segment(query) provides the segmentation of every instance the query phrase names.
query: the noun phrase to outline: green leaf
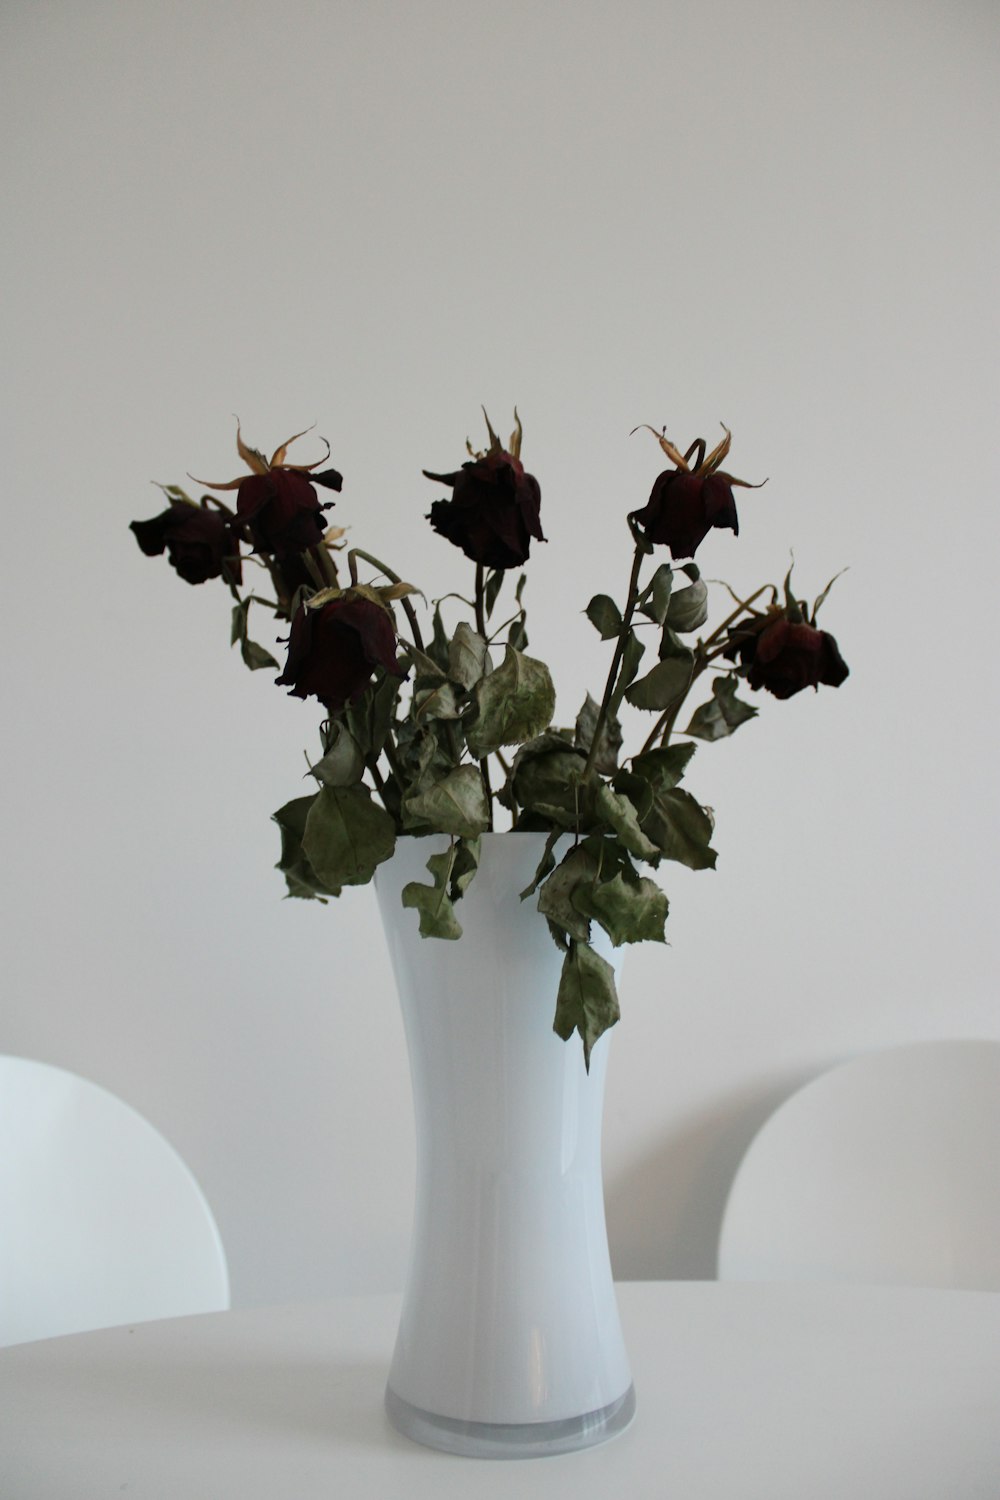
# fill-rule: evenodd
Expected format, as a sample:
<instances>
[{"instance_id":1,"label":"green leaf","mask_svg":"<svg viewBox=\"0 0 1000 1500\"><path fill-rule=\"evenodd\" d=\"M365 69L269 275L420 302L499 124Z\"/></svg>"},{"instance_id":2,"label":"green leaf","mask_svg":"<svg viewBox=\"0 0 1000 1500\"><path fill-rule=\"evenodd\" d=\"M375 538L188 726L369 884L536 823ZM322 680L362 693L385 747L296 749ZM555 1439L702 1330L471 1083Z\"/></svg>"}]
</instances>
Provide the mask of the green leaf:
<instances>
[{"instance_id":1,"label":"green leaf","mask_svg":"<svg viewBox=\"0 0 1000 1500\"><path fill-rule=\"evenodd\" d=\"M666 790L658 788L653 790L653 804L651 810L642 820L642 830L657 846L665 858L679 862L692 869L715 868L717 852L709 846L714 826L710 814L687 791L678 788Z\"/></svg>"},{"instance_id":2,"label":"green leaf","mask_svg":"<svg viewBox=\"0 0 1000 1500\"><path fill-rule=\"evenodd\" d=\"M641 613L662 626L666 618L671 596L674 575L673 570L669 564L664 563L659 566L654 574L650 584L645 592L647 596L644 603L640 607Z\"/></svg>"},{"instance_id":3,"label":"green leaf","mask_svg":"<svg viewBox=\"0 0 1000 1500\"><path fill-rule=\"evenodd\" d=\"M610 712L617 715L628 686L634 680L640 662L645 651L645 645L638 637L634 629L630 629L626 638L618 681L615 687L609 706Z\"/></svg>"},{"instance_id":4,"label":"green leaf","mask_svg":"<svg viewBox=\"0 0 1000 1500\"><path fill-rule=\"evenodd\" d=\"M665 625L662 632L658 652L658 656L661 661L667 659L681 659L693 666L694 654L691 648L683 642L678 634L667 625Z\"/></svg>"},{"instance_id":5,"label":"green leaf","mask_svg":"<svg viewBox=\"0 0 1000 1500\"><path fill-rule=\"evenodd\" d=\"M620 634L623 621L621 613L617 605L609 595L599 594L592 598L586 609L586 616L598 631L602 640L617 638Z\"/></svg>"},{"instance_id":6,"label":"green leaf","mask_svg":"<svg viewBox=\"0 0 1000 1500\"><path fill-rule=\"evenodd\" d=\"M612 966L586 943L572 942L563 963L557 999L554 1029L563 1040L568 1040L578 1030L583 1043L585 1064L588 1071L593 1047L601 1035L618 1021L620 1013Z\"/></svg>"},{"instance_id":7,"label":"green leaf","mask_svg":"<svg viewBox=\"0 0 1000 1500\"><path fill-rule=\"evenodd\" d=\"M508 633L508 645L518 651L522 651L528 646L528 636L525 626L523 616L519 616L513 622Z\"/></svg>"},{"instance_id":8,"label":"green leaf","mask_svg":"<svg viewBox=\"0 0 1000 1500\"><path fill-rule=\"evenodd\" d=\"M282 871L285 877L288 895L305 899L318 899L324 902L329 897L339 896L341 887L327 885L319 879L302 850L302 841L309 812L315 800L316 793L291 800L273 815L273 820L278 824L281 834L281 855L276 867Z\"/></svg>"},{"instance_id":9,"label":"green leaf","mask_svg":"<svg viewBox=\"0 0 1000 1500\"><path fill-rule=\"evenodd\" d=\"M655 863L659 862L659 849L641 830L636 809L627 797L603 783L597 789L595 800L595 811L614 831L628 852L639 858Z\"/></svg>"},{"instance_id":10,"label":"green leaf","mask_svg":"<svg viewBox=\"0 0 1000 1500\"><path fill-rule=\"evenodd\" d=\"M609 711L601 732L601 736L593 767L601 775L612 776L618 767L618 755L623 742L622 727L617 717ZM575 744L589 755L599 717L599 706L589 693L576 719L575 732Z\"/></svg>"},{"instance_id":11,"label":"green leaf","mask_svg":"<svg viewBox=\"0 0 1000 1500\"><path fill-rule=\"evenodd\" d=\"M653 789L648 780L624 768L615 773L613 783L614 789L628 799L636 810L641 825L643 819L652 808Z\"/></svg>"},{"instance_id":12,"label":"green leaf","mask_svg":"<svg viewBox=\"0 0 1000 1500\"><path fill-rule=\"evenodd\" d=\"M414 668L417 682L427 680L433 683L443 681L448 675L434 657L411 645L406 647L401 657L404 663Z\"/></svg>"},{"instance_id":13,"label":"green leaf","mask_svg":"<svg viewBox=\"0 0 1000 1500\"><path fill-rule=\"evenodd\" d=\"M433 617L433 635L427 653L441 670L442 674L446 674L449 664L450 642L444 625L439 602L435 607Z\"/></svg>"},{"instance_id":14,"label":"green leaf","mask_svg":"<svg viewBox=\"0 0 1000 1500\"><path fill-rule=\"evenodd\" d=\"M526 656L508 646L502 665L482 679L475 687L476 718L467 731L467 741L470 751L478 760L504 746L522 743L540 734L549 724L555 709L555 692L550 674L544 663Z\"/></svg>"},{"instance_id":15,"label":"green leaf","mask_svg":"<svg viewBox=\"0 0 1000 1500\"><path fill-rule=\"evenodd\" d=\"M684 564L682 571L693 580L689 586L673 593L666 616L666 625L672 630L683 633L692 631L704 624L708 616L708 590L695 563Z\"/></svg>"},{"instance_id":16,"label":"green leaf","mask_svg":"<svg viewBox=\"0 0 1000 1500\"><path fill-rule=\"evenodd\" d=\"M302 842L303 852L321 882L329 886L360 885L370 882L376 866L390 857L395 847L395 825L388 813L373 801L366 785L356 784L344 787L323 786L314 799L306 820Z\"/></svg>"},{"instance_id":17,"label":"green leaf","mask_svg":"<svg viewBox=\"0 0 1000 1500\"><path fill-rule=\"evenodd\" d=\"M693 744L677 744L647 751L632 758L630 768L633 773L642 777L655 789L669 789L675 787L683 777L684 772L697 747Z\"/></svg>"},{"instance_id":18,"label":"green leaf","mask_svg":"<svg viewBox=\"0 0 1000 1500\"><path fill-rule=\"evenodd\" d=\"M250 670L269 669L278 669L280 664L266 649L250 639L245 639L241 645L241 654L244 662Z\"/></svg>"},{"instance_id":19,"label":"green leaf","mask_svg":"<svg viewBox=\"0 0 1000 1500\"><path fill-rule=\"evenodd\" d=\"M390 733L401 684L398 678L385 672L380 667L375 679L358 701L348 706L343 712L344 719L353 737L365 756L380 754Z\"/></svg>"},{"instance_id":20,"label":"green leaf","mask_svg":"<svg viewBox=\"0 0 1000 1500\"><path fill-rule=\"evenodd\" d=\"M559 829L555 829L550 832L546 841L541 859L530 884L520 894L520 900L524 901L533 894L540 884L555 867L554 847L562 833Z\"/></svg>"},{"instance_id":21,"label":"green leaf","mask_svg":"<svg viewBox=\"0 0 1000 1500\"><path fill-rule=\"evenodd\" d=\"M452 870L449 888L450 899L454 902L459 900L464 894L478 870L481 852L481 838L460 838L455 847L455 859Z\"/></svg>"},{"instance_id":22,"label":"green leaf","mask_svg":"<svg viewBox=\"0 0 1000 1500\"><path fill-rule=\"evenodd\" d=\"M653 880L644 877L634 882L626 880L619 871L611 880L580 890L573 899L585 914L599 923L615 946L646 941L665 941L665 924L668 912L668 899Z\"/></svg>"},{"instance_id":23,"label":"green leaf","mask_svg":"<svg viewBox=\"0 0 1000 1500\"><path fill-rule=\"evenodd\" d=\"M456 720L462 716L456 700L455 689L450 682L441 681L436 686L417 690L413 696L413 712L415 720Z\"/></svg>"},{"instance_id":24,"label":"green leaf","mask_svg":"<svg viewBox=\"0 0 1000 1500\"><path fill-rule=\"evenodd\" d=\"M505 578L505 572L501 568L487 573L484 589L484 596L485 612L487 617L491 616L498 596Z\"/></svg>"},{"instance_id":25,"label":"green leaf","mask_svg":"<svg viewBox=\"0 0 1000 1500\"><path fill-rule=\"evenodd\" d=\"M756 716L759 710L736 696L737 680L734 676L727 675L715 678L712 688L713 698L695 710L686 733L706 741L714 741L732 734L739 725Z\"/></svg>"},{"instance_id":26,"label":"green leaf","mask_svg":"<svg viewBox=\"0 0 1000 1500\"><path fill-rule=\"evenodd\" d=\"M333 786L347 786L361 781L365 762L360 748L343 721L333 721L326 749L321 759L311 767L311 774L323 784Z\"/></svg>"},{"instance_id":27,"label":"green leaf","mask_svg":"<svg viewBox=\"0 0 1000 1500\"><path fill-rule=\"evenodd\" d=\"M456 917L449 891L449 884L456 858L456 848L454 844L449 850L430 856L426 866L434 879L431 886L411 881L403 888L401 900L404 908L415 908L419 913L419 929L421 937L435 937L447 940L456 940L462 936L462 928Z\"/></svg>"},{"instance_id":28,"label":"green leaf","mask_svg":"<svg viewBox=\"0 0 1000 1500\"><path fill-rule=\"evenodd\" d=\"M519 752L513 765L510 786L514 801L524 811L539 811L563 828L573 829L586 820L589 803L582 790L582 781L587 759L583 750L569 745L556 736L545 735Z\"/></svg>"},{"instance_id":29,"label":"green leaf","mask_svg":"<svg viewBox=\"0 0 1000 1500\"><path fill-rule=\"evenodd\" d=\"M463 838L475 838L489 827L489 808L482 776L478 766L467 763L456 768L441 780L421 788L404 798L403 813L408 825L417 822L440 832Z\"/></svg>"},{"instance_id":30,"label":"green leaf","mask_svg":"<svg viewBox=\"0 0 1000 1500\"><path fill-rule=\"evenodd\" d=\"M586 943L590 935L590 923L573 901L574 893L581 885L589 886L594 884L599 873L599 862L592 851L581 844L571 849L540 886L537 907L542 914L571 937Z\"/></svg>"},{"instance_id":31,"label":"green leaf","mask_svg":"<svg viewBox=\"0 0 1000 1500\"><path fill-rule=\"evenodd\" d=\"M251 601L249 596L234 607L232 613L231 636L230 644L240 643L242 659L250 670L258 670L264 668L278 669L279 663L266 649L248 638L247 625L249 610Z\"/></svg>"},{"instance_id":32,"label":"green leaf","mask_svg":"<svg viewBox=\"0 0 1000 1500\"><path fill-rule=\"evenodd\" d=\"M463 621L458 626L449 647L448 677L467 691L471 691L486 673L492 669L486 640Z\"/></svg>"},{"instance_id":33,"label":"green leaf","mask_svg":"<svg viewBox=\"0 0 1000 1500\"><path fill-rule=\"evenodd\" d=\"M637 708L658 711L666 709L686 692L692 677L692 663L681 657L669 657L656 665L651 671L628 688L625 695L629 702Z\"/></svg>"}]
</instances>

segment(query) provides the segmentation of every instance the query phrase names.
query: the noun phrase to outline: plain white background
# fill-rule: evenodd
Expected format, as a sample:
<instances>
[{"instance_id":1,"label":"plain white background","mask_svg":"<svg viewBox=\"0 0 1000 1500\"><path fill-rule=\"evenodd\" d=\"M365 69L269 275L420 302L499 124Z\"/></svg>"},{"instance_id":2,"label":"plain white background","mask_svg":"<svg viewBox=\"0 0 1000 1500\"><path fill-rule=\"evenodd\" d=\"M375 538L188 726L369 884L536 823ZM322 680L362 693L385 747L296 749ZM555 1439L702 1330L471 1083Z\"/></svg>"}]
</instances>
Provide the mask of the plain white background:
<instances>
[{"instance_id":1,"label":"plain white background","mask_svg":"<svg viewBox=\"0 0 1000 1500\"><path fill-rule=\"evenodd\" d=\"M602 683L607 660L581 610L597 590L622 593L631 551L623 514L642 504L661 462L645 421L685 442L733 428L732 471L769 484L741 494L741 537L716 532L698 560L740 591L783 576L793 547L799 590L810 597L847 564L823 614L853 671L843 688L774 702L732 740L699 748L688 784L717 813L717 872L665 868L671 946L629 953L608 1084L605 1157L612 1256L619 1276L711 1276L724 1191L753 1131L790 1090L844 1056L930 1035L998 1035L996 911L997 228L998 16L989 3L373 3L21 3L2 20L4 150L3 983L0 1047L84 1072L137 1106L186 1156L216 1209L239 1303L397 1286L404 1263L412 1181L412 1132L402 1032L371 890L350 891L337 906L283 901L272 810L300 793L318 715L229 654L227 597L140 556L127 524L161 508L152 482L235 475L234 412L262 448L315 421L347 481L332 518L433 596L456 586L461 559L422 519L436 492L419 472L456 466L485 406L504 433L517 402L549 540L529 565L530 648L553 666L563 721Z\"/></svg>"}]
</instances>

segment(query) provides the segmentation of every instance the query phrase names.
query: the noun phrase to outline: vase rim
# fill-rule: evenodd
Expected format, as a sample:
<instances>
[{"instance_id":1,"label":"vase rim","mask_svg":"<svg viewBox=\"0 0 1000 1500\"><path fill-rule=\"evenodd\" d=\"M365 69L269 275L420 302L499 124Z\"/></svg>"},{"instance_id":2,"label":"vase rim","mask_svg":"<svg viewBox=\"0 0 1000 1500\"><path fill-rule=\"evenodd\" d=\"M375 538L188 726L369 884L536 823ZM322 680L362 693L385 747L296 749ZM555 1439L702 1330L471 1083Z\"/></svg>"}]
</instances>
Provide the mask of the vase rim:
<instances>
[{"instance_id":1,"label":"vase rim","mask_svg":"<svg viewBox=\"0 0 1000 1500\"><path fill-rule=\"evenodd\" d=\"M506 829L502 830L490 830L478 835L479 838L492 840L512 836L523 838L547 839L553 831L558 832L560 838L573 836L573 830L553 830L549 831L539 830ZM422 834L400 833L396 835L397 843L402 841L415 842L438 838L449 838L453 836L446 833L436 831Z\"/></svg>"}]
</instances>

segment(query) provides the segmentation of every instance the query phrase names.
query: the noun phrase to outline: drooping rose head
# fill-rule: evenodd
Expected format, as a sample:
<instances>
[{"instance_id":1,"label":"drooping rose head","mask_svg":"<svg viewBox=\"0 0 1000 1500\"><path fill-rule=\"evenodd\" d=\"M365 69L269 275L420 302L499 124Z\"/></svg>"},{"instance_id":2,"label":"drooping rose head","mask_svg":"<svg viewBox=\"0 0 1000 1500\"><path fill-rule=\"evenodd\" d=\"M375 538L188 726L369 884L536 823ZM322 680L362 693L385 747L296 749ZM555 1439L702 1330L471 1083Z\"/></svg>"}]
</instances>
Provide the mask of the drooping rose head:
<instances>
[{"instance_id":1,"label":"drooping rose head","mask_svg":"<svg viewBox=\"0 0 1000 1500\"><path fill-rule=\"evenodd\" d=\"M406 674L396 657L396 635L389 609L355 590L333 591L337 595L318 607L299 606L292 621L285 669L275 682L289 687L290 696L315 697L332 713L357 700L365 691L378 667L400 678Z\"/></svg>"},{"instance_id":2,"label":"drooping rose head","mask_svg":"<svg viewBox=\"0 0 1000 1500\"><path fill-rule=\"evenodd\" d=\"M309 476L298 470L278 468L265 473L248 475L239 485L237 500L237 516L248 526L255 549L267 553L289 553L302 552L320 543L326 528L324 512L333 502L321 504Z\"/></svg>"},{"instance_id":3,"label":"drooping rose head","mask_svg":"<svg viewBox=\"0 0 1000 1500\"><path fill-rule=\"evenodd\" d=\"M721 474L700 475L668 469L660 474L654 483L648 502L633 518L648 541L669 546L673 559L692 558L710 530L715 527L731 529L738 536L738 519L730 478Z\"/></svg>"},{"instance_id":4,"label":"drooping rose head","mask_svg":"<svg viewBox=\"0 0 1000 1500\"><path fill-rule=\"evenodd\" d=\"M303 432L281 444L270 459L244 443L238 425L237 432L237 451L252 473L227 482L217 483L204 482L212 489L237 491L237 522L249 535L256 550L270 554L301 553L320 543L327 528L323 514L334 502L320 502L313 487L316 483L335 491L342 490L342 476L333 468L314 473L329 455L329 445L323 459L308 466L286 463L287 449Z\"/></svg>"},{"instance_id":5,"label":"drooping rose head","mask_svg":"<svg viewBox=\"0 0 1000 1500\"><path fill-rule=\"evenodd\" d=\"M725 428L726 436L708 456L705 441L699 438L683 455L664 435L656 434L661 447L675 463L675 468L664 471L655 480L646 506L630 515L630 521L641 536L651 544L668 546L674 559L692 558L712 528L726 528L738 536L739 526L733 491L733 486L756 487L721 470L719 466L729 450L732 435ZM690 461L696 453L697 457L693 467Z\"/></svg>"},{"instance_id":6,"label":"drooping rose head","mask_svg":"<svg viewBox=\"0 0 1000 1500\"><path fill-rule=\"evenodd\" d=\"M817 689L820 684L838 686L848 677L849 669L841 656L835 637L800 617L791 618L783 611L770 613L734 630L728 656L740 659L750 688L766 690L779 699L787 699L807 687Z\"/></svg>"},{"instance_id":7,"label":"drooping rose head","mask_svg":"<svg viewBox=\"0 0 1000 1500\"><path fill-rule=\"evenodd\" d=\"M433 528L475 562L491 569L505 570L521 566L528 560L531 539L544 540L540 524L540 488L536 479L525 471L520 459L521 425L515 414L516 428L505 450L486 418L491 441L488 451L474 455L459 470L446 475L422 471L429 478L452 486L452 499L433 502L428 517Z\"/></svg>"},{"instance_id":8,"label":"drooping rose head","mask_svg":"<svg viewBox=\"0 0 1000 1500\"><path fill-rule=\"evenodd\" d=\"M168 559L181 578L191 584L198 584L223 575L235 582L241 581L239 543L227 518L216 510L184 501L176 501L157 516L145 521L133 521L130 526L143 553L149 556L167 553Z\"/></svg>"}]
</instances>

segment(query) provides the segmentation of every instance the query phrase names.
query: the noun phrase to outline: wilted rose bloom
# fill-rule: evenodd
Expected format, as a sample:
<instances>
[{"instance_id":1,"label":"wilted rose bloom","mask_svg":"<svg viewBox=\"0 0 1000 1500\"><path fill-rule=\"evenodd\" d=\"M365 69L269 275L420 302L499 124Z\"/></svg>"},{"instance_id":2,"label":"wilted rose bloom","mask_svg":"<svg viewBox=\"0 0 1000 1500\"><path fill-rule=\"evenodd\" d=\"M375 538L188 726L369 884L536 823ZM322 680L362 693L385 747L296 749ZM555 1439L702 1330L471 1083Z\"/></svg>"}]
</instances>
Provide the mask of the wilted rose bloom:
<instances>
[{"instance_id":1,"label":"wilted rose bloom","mask_svg":"<svg viewBox=\"0 0 1000 1500\"><path fill-rule=\"evenodd\" d=\"M428 518L435 530L460 548L468 558L488 568L506 570L524 565L529 555L531 539L544 540L540 525L540 488L535 478L526 472L519 458L497 446L483 456L463 464L460 470L446 475L424 472L427 477L454 487L452 499L433 502Z\"/></svg>"},{"instance_id":2,"label":"wilted rose bloom","mask_svg":"<svg viewBox=\"0 0 1000 1500\"><path fill-rule=\"evenodd\" d=\"M406 674L396 658L396 637L390 613L372 600L347 592L316 609L298 608L292 622L285 668L276 683L290 687L290 695L302 697L314 696L332 713L361 696L379 666L400 678Z\"/></svg>"},{"instance_id":3,"label":"wilted rose bloom","mask_svg":"<svg viewBox=\"0 0 1000 1500\"><path fill-rule=\"evenodd\" d=\"M239 546L227 519L216 510L176 501L157 516L146 521L133 521L130 526L143 553L149 556L162 554L166 550L169 561L183 579L193 585L221 575L224 568L228 577L238 583L241 578Z\"/></svg>"},{"instance_id":4,"label":"wilted rose bloom","mask_svg":"<svg viewBox=\"0 0 1000 1500\"><path fill-rule=\"evenodd\" d=\"M765 616L733 631L732 648L725 653L738 659L747 670L747 680L751 688L767 690L779 699L786 699L807 687L817 688L819 684L838 686L849 676L849 669L842 658L835 637L811 624L789 620L784 614L777 616Z\"/></svg>"},{"instance_id":5,"label":"wilted rose bloom","mask_svg":"<svg viewBox=\"0 0 1000 1500\"><path fill-rule=\"evenodd\" d=\"M321 475L310 475L298 470L278 467L263 473L253 473L239 483L236 511L240 520L247 523L255 547L260 551L270 553L302 552L320 542L325 530L324 512L334 502L320 503L312 484L318 482L331 489L341 490L342 477L332 469Z\"/></svg>"},{"instance_id":6,"label":"wilted rose bloom","mask_svg":"<svg viewBox=\"0 0 1000 1500\"><path fill-rule=\"evenodd\" d=\"M692 558L710 530L715 527L731 529L738 536L738 520L730 476L720 472L701 473L672 469L661 473L655 481L646 507L631 516L649 542L669 546L673 559Z\"/></svg>"}]
</instances>

